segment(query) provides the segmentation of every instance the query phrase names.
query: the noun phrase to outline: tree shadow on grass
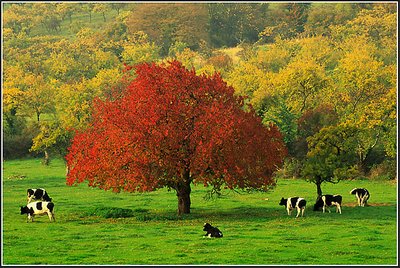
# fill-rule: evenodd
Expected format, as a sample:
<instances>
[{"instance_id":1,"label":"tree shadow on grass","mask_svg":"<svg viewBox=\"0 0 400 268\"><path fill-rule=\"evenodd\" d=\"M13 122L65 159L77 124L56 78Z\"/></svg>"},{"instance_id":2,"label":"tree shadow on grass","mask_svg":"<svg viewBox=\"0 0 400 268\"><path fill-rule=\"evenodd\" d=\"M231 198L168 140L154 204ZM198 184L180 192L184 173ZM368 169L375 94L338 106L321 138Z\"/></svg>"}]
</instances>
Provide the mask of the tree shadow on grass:
<instances>
[{"instance_id":1,"label":"tree shadow on grass","mask_svg":"<svg viewBox=\"0 0 400 268\"><path fill-rule=\"evenodd\" d=\"M297 211L294 209L289 217L284 207L271 208L250 206L239 206L227 209L209 208L192 208L191 213L178 216L176 210L153 211L145 208L125 209L113 207L97 207L83 213L81 217L94 216L109 219L131 218L141 222L156 221L169 221L192 220L213 221L211 222L230 220L234 221L263 222L280 219L288 219L296 217ZM313 211L312 207L307 207L303 217L310 218L310 217L321 218L335 218L358 219L377 219L396 220L397 210L396 204L374 204L364 207L360 207L349 205L342 206L342 214L336 213L334 207L331 208L331 213L319 211Z\"/></svg>"}]
</instances>

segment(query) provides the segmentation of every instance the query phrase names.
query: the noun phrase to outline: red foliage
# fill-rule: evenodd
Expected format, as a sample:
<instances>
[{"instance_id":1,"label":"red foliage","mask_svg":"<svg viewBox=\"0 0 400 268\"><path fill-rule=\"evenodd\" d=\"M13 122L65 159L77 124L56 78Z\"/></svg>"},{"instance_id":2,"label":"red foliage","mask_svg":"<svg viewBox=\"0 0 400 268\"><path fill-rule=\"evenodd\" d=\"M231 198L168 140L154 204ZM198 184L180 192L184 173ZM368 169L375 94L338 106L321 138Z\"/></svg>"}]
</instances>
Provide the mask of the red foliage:
<instances>
[{"instance_id":1,"label":"red foliage","mask_svg":"<svg viewBox=\"0 0 400 268\"><path fill-rule=\"evenodd\" d=\"M69 169L67 185L88 181L90 186L117 191L151 191L165 186L178 190L184 180L205 185L220 186L223 181L228 188L238 187L242 189L267 187L273 183L272 174L281 163L286 151L281 135L276 127L272 125L266 128L250 107L250 112L244 112L242 98L234 96L234 90L226 84L218 74L211 76L196 76L195 71L185 69L177 60L165 65L159 65L147 63L135 66L136 76L124 91L123 97L106 101L97 100L94 104L93 119L92 125L86 131L76 134L66 158Z\"/></svg>"}]
</instances>

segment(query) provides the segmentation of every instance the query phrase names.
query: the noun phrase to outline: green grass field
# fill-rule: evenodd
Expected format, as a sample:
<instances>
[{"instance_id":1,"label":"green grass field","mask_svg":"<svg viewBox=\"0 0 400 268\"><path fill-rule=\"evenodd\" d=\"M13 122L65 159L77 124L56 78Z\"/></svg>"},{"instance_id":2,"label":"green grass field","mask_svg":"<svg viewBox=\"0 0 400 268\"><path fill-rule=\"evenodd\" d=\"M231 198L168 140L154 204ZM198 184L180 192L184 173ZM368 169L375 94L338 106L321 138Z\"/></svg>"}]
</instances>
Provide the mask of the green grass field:
<instances>
[{"instance_id":1,"label":"green grass field","mask_svg":"<svg viewBox=\"0 0 400 268\"><path fill-rule=\"evenodd\" d=\"M398 264L397 253L397 185L393 182L359 180L343 181L338 184L323 184L323 193L342 194L343 202L342 214L315 212L311 209L316 196L315 186L302 180L279 180L276 189L267 193L240 194L226 191L221 198L207 201L203 199L208 189L195 185L192 190L192 205L191 214L178 218L176 214L177 202L175 192L164 189L149 193L123 193L117 194L89 187L84 184L73 187L65 186L65 169L61 160L54 160L49 167L42 166L39 159L3 161L2 196L2 261L4 265L36 265L40 264L61 265L124 264L128 265L185 264L216 264L237 265L241 264L280 265L329 265L394 265ZM20 215L19 207L26 204L26 188L47 188L55 204L56 222L50 222L47 216L36 217L33 223L26 223L26 215ZM309 201L304 218L295 218L295 213L287 217L284 207L278 205L280 198L295 195L304 197ZM355 187L367 187L371 193L370 207L355 207L356 199L348 192ZM204 221L220 228L224 235L221 239L202 238Z\"/></svg>"}]
</instances>

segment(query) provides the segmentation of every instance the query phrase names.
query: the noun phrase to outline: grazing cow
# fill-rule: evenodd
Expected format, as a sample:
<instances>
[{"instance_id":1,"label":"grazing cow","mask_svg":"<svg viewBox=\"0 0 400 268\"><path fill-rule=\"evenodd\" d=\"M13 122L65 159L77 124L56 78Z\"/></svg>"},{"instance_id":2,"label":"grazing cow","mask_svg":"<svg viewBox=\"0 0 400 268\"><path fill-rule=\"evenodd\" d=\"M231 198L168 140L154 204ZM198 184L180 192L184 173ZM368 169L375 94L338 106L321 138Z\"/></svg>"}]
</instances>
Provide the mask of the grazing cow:
<instances>
[{"instance_id":1,"label":"grazing cow","mask_svg":"<svg viewBox=\"0 0 400 268\"><path fill-rule=\"evenodd\" d=\"M204 231L208 232L203 236L206 237L210 238L213 237L219 238L223 237L223 235L221 231L217 228L210 225L212 224L206 223L205 222L203 230Z\"/></svg>"},{"instance_id":2,"label":"grazing cow","mask_svg":"<svg viewBox=\"0 0 400 268\"><path fill-rule=\"evenodd\" d=\"M324 213L327 208L329 213L331 212L329 207L335 205L336 207L336 212L339 212L341 215L341 210L342 196L340 195L323 195L318 197L315 205L314 206L314 211L318 211L321 207Z\"/></svg>"},{"instance_id":3,"label":"grazing cow","mask_svg":"<svg viewBox=\"0 0 400 268\"><path fill-rule=\"evenodd\" d=\"M304 216L304 212L306 205L306 201L304 198L298 197L290 197L286 199L282 197L281 201L280 201L279 205L283 205L285 206L289 216L291 215L291 211L295 208L297 209L297 212L296 219L300 214L301 211L301 215Z\"/></svg>"},{"instance_id":4,"label":"grazing cow","mask_svg":"<svg viewBox=\"0 0 400 268\"><path fill-rule=\"evenodd\" d=\"M21 206L21 215L26 214L28 215L27 222L30 220L33 222L33 219L34 215L40 215L47 214L49 218L50 221L55 221L54 208L54 203L50 202L45 202L40 201L36 202L33 202L26 205L28 206Z\"/></svg>"},{"instance_id":5,"label":"grazing cow","mask_svg":"<svg viewBox=\"0 0 400 268\"><path fill-rule=\"evenodd\" d=\"M27 189L27 199L29 204L32 200L40 200L50 202L52 201L52 198L50 198L45 189L41 188L39 189Z\"/></svg>"},{"instance_id":6,"label":"grazing cow","mask_svg":"<svg viewBox=\"0 0 400 268\"><path fill-rule=\"evenodd\" d=\"M369 199L370 195L368 190L364 188L355 188L350 191L350 194L352 194L356 196L358 204L358 206L362 206L363 208L366 204L367 206L367 200Z\"/></svg>"}]
</instances>

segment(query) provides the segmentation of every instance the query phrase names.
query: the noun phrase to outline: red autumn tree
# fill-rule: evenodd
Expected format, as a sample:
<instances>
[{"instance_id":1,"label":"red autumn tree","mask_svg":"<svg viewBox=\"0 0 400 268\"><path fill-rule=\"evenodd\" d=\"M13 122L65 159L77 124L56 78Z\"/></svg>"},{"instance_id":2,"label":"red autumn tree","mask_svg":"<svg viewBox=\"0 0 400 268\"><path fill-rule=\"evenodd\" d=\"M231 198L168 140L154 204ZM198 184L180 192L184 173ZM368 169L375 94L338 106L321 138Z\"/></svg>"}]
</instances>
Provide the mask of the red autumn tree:
<instances>
[{"instance_id":1,"label":"red autumn tree","mask_svg":"<svg viewBox=\"0 0 400 268\"><path fill-rule=\"evenodd\" d=\"M66 158L69 169L67 184L72 185L87 181L89 186L116 191L141 192L154 190L165 187L174 189L178 197L178 214L190 213L190 203L191 183L214 187L218 191L222 187L244 189L268 189L274 182L272 176L277 167L281 165L286 152L280 132L273 124L266 128L250 106L245 108L243 98L234 96L234 89L226 84L218 74L211 76L197 76L194 69L189 71L176 61L166 64L145 63L136 66L134 77L120 97L94 103L91 126L84 131L76 134Z\"/></svg>"}]
</instances>

